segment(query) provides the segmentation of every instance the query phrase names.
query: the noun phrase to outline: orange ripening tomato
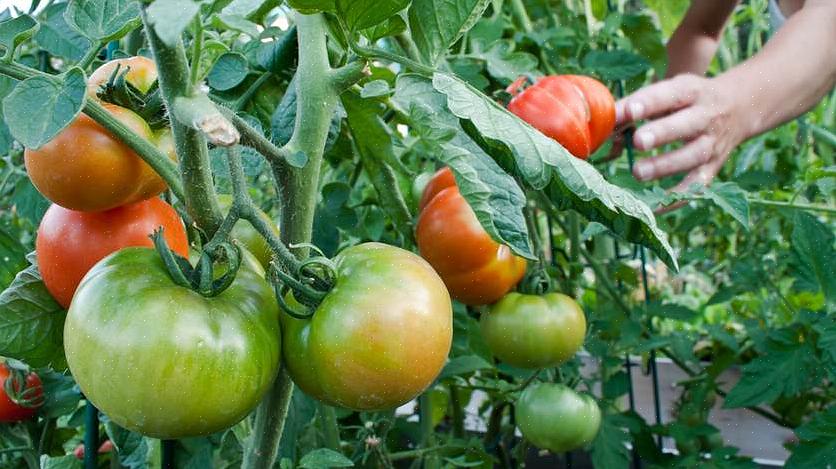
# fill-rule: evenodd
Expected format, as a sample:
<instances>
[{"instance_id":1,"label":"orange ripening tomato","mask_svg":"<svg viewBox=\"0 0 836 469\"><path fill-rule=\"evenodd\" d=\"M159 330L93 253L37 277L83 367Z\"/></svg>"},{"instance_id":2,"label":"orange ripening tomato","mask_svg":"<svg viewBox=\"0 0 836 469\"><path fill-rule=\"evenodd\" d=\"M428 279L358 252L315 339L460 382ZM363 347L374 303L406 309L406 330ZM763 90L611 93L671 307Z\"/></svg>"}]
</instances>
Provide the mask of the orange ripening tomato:
<instances>
[{"instance_id":1,"label":"orange ripening tomato","mask_svg":"<svg viewBox=\"0 0 836 469\"><path fill-rule=\"evenodd\" d=\"M416 229L416 240L420 253L440 275L453 298L469 305L484 305L496 302L512 289L522 278L526 269L526 260L512 253L509 247L495 242L480 224L475 214L459 191L452 173L448 167L437 172L426 188L421 203L421 210Z\"/></svg>"},{"instance_id":2,"label":"orange ripening tomato","mask_svg":"<svg viewBox=\"0 0 836 469\"><path fill-rule=\"evenodd\" d=\"M132 150L91 118L82 114L52 140L38 149L26 149L24 155L26 169L33 184L49 200L68 209L83 211L102 211L154 197L164 191L167 186L160 176ZM147 123L139 116L130 110L110 104L104 104L107 110L139 136L153 142L157 139Z\"/></svg>"},{"instance_id":3,"label":"orange ripening tomato","mask_svg":"<svg viewBox=\"0 0 836 469\"><path fill-rule=\"evenodd\" d=\"M508 106L510 111L549 137L555 140L578 158L586 159L605 142L614 129L616 119L614 98L605 85L591 77L576 75L555 75L542 78L522 92L518 92L525 80L524 76L517 80L506 90L514 96Z\"/></svg>"},{"instance_id":4,"label":"orange ripening tomato","mask_svg":"<svg viewBox=\"0 0 836 469\"><path fill-rule=\"evenodd\" d=\"M180 256L188 257L188 241L185 229L176 211L159 197L147 200L102 212L84 212L72 211L56 205L50 207L41 221L36 238L36 252L39 269L46 287L61 306L68 308L79 284L88 271L102 259L123 248L137 246L154 246L149 236L162 226L168 246Z\"/></svg>"},{"instance_id":5,"label":"orange ripening tomato","mask_svg":"<svg viewBox=\"0 0 836 469\"><path fill-rule=\"evenodd\" d=\"M125 77L126 81L139 91L143 93L147 93L158 78L158 74L155 62L151 59L143 56L135 56L135 57L116 59L106 62L95 70L90 76L87 82L87 95L90 97L96 97L101 86L107 84L115 70L119 67L119 73L126 73Z\"/></svg>"}]
</instances>

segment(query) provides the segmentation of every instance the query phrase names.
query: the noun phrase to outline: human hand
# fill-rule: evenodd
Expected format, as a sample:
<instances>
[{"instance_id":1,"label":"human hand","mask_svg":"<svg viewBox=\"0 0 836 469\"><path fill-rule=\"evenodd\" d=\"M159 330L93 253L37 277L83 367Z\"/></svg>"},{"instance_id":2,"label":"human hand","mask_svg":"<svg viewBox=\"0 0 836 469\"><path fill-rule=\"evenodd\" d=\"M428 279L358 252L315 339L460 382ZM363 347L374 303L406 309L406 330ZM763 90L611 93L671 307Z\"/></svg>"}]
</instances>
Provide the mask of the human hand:
<instances>
[{"instance_id":1,"label":"human hand","mask_svg":"<svg viewBox=\"0 0 836 469\"><path fill-rule=\"evenodd\" d=\"M706 78L693 75L680 75L643 88L616 103L617 126L622 128L641 120L647 120L645 124L638 128L633 137L634 147L645 152L673 142L684 142L681 147L657 156L643 159L634 164L633 173L638 180L648 181L687 171L685 178L672 190L680 193L695 183L707 186L717 174L733 149L746 138L745 123L738 116L744 111L736 107L735 93L741 93L740 86L736 90L717 78Z\"/></svg>"}]
</instances>

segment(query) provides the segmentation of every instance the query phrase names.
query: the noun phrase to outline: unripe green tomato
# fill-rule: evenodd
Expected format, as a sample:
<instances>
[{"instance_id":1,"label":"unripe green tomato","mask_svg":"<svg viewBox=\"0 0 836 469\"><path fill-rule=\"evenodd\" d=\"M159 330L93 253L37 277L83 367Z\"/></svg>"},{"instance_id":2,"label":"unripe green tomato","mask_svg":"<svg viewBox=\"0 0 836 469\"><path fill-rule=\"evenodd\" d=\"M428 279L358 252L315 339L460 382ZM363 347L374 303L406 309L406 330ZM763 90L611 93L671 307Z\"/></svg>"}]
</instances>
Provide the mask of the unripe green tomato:
<instances>
[{"instance_id":1,"label":"unripe green tomato","mask_svg":"<svg viewBox=\"0 0 836 469\"><path fill-rule=\"evenodd\" d=\"M564 385L551 383L542 383L532 385L525 389L516 404L516 414L517 424L523 436L536 446L556 453L570 451L585 446L594 440L601 423L601 412L595 400L591 396L579 393Z\"/></svg>"},{"instance_id":2,"label":"unripe green tomato","mask_svg":"<svg viewBox=\"0 0 836 469\"><path fill-rule=\"evenodd\" d=\"M207 435L231 427L251 412L273 383L280 364L280 330L277 305L273 290L263 277L264 272L251 255L243 250L244 258L234 281L226 290L211 298L174 283L156 250L146 248L125 248L101 260L84 278L71 303L64 327L64 346L70 370L85 396L120 426L153 438L172 439Z\"/></svg>"},{"instance_id":3,"label":"unripe green tomato","mask_svg":"<svg viewBox=\"0 0 836 469\"><path fill-rule=\"evenodd\" d=\"M516 293L509 293L491 307L482 317L480 322L483 338L493 354L502 361L517 367L534 369L557 366L571 359L583 344L586 331L586 320L582 309L571 297L557 293L549 293L541 296Z\"/></svg>"},{"instance_id":4,"label":"unripe green tomato","mask_svg":"<svg viewBox=\"0 0 836 469\"><path fill-rule=\"evenodd\" d=\"M230 234L231 238L239 241L248 251L252 253L265 269L269 269L269 264L272 259L272 251L269 244L248 221L241 219L235 224ZM223 194L218 196L218 200L222 211L226 214L233 203L233 196ZM258 209L257 214L274 230L274 234L278 237L279 231L275 224L266 213Z\"/></svg>"}]
</instances>

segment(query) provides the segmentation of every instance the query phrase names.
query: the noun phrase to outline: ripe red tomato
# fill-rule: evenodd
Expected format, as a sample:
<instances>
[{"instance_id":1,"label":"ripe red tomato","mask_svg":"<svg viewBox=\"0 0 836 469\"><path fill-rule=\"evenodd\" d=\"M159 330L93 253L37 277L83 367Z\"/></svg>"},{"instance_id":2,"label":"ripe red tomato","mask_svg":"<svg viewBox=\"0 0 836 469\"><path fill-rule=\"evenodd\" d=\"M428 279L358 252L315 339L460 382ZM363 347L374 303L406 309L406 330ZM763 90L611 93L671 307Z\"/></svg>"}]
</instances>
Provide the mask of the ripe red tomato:
<instances>
[{"instance_id":1,"label":"ripe red tomato","mask_svg":"<svg viewBox=\"0 0 836 469\"><path fill-rule=\"evenodd\" d=\"M21 405L21 403L14 402L8 395L5 390L6 382L10 375L10 371L5 363L0 363L0 422L9 423L22 421L30 419L34 416L36 411L42 404L42 399L43 393L41 380L34 372L29 374L26 378L24 388L20 390L20 384L16 383L14 391L18 394L28 393L25 398L30 404Z\"/></svg>"},{"instance_id":2,"label":"ripe red tomato","mask_svg":"<svg viewBox=\"0 0 836 469\"><path fill-rule=\"evenodd\" d=\"M120 74L126 72L125 80L142 93L147 93L152 86L157 80L158 74L155 62L151 59L143 56L136 56L134 57L117 59L107 62L96 69L89 77L87 83L87 93L89 97L96 97L100 87L108 82L118 66Z\"/></svg>"},{"instance_id":3,"label":"ripe red tomato","mask_svg":"<svg viewBox=\"0 0 836 469\"><path fill-rule=\"evenodd\" d=\"M26 168L32 182L45 197L55 203L71 210L88 211L103 211L156 196L166 189L166 183L136 153L85 114L81 114L55 138L38 149L26 149L24 155ZM156 137L146 122L134 112L118 106L106 104L105 108L138 135L155 143Z\"/></svg>"},{"instance_id":4,"label":"ripe red tomato","mask_svg":"<svg viewBox=\"0 0 836 469\"><path fill-rule=\"evenodd\" d=\"M526 267L526 260L514 255L508 246L496 243L482 227L473 211L458 190L451 170L446 168L437 172L426 188L421 203L421 210L416 229L416 240L420 253L440 275L453 298L469 305L481 305L494 303L511 290L523 277Z\"/></svg>"},{"instance_id":5,"label":"ripe red tomato","mask_svg":"<svg viewBox=\"0 0 836 469\"><path fill-rule=\"evenodd\" d=\"M68 308L79 284L86 273L101 259L123 248L133 246L153 246L149 235L159 228L164 228L164 235L170 248L182 257L188 257L188 239L182 223L176 211L169 205L159 198L154 198L103 212L79 212L69 210L54 204L48 209L41 222L36 239L36 252L39 269L48 290L63 307Z\"/></svg>"},{"instance_id":6,"label":"ripe red tomato","mask_svg":"<svg viewBox=\"0 0 836 469\"><path fill-rule=\"evenodd\" d=\"M515 95L507 107L510 111L549 137L557 141L576 157L586 159L605 142L614 129L616 116L614 98L606 86L591 77L576 75L556 75L544 77L517 95L524 78L518 80L508 88L508 92Z\"/></svg>"}]
</instances>

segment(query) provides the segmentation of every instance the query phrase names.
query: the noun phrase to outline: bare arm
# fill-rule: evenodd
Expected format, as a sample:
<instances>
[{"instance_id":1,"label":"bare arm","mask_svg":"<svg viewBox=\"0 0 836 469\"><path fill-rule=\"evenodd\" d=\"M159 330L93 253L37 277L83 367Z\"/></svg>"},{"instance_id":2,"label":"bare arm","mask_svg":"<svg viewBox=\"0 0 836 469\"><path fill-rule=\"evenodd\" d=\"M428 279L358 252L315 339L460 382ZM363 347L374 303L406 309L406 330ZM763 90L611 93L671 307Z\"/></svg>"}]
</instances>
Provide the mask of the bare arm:
<instances>
[{"instance_id":1,"label":"bare arm","mask_svg":"<svg viewBox=\"0 0 836 469\"><path fill-rule=\"evenodd\" d=\"M687 171L687 176L676 189L684 189L693 183L707 184L714 178L734 148L748 138L771 129L807 111L819 101L836 84L836 4L835 0L807 0L803 8L794 14L758 54L714 79L685 74L648 86L621 100L618 105L619 125L644 119L649 121L635 133L634 143L640 150L649 150L668 143L683 141L685 145L668 153L640 161L634 168L634 175L641 180L650 180Z\"/></svg>"},{"instance_id":2,"label":"bare arm","mask_svg":"<svg viewBox=\"0 0 836 469\"><path fill-rule=\"evenodd\" d=\"M668 66L666 76L670 77L685 73L704 74L716 53L723 30L735 7L739 4L740 0L699 0L692 2L691 6L667 44Z\"/></svg>"}]
</instances>

